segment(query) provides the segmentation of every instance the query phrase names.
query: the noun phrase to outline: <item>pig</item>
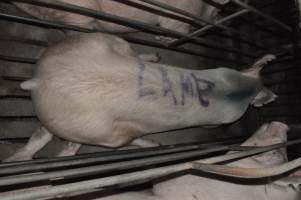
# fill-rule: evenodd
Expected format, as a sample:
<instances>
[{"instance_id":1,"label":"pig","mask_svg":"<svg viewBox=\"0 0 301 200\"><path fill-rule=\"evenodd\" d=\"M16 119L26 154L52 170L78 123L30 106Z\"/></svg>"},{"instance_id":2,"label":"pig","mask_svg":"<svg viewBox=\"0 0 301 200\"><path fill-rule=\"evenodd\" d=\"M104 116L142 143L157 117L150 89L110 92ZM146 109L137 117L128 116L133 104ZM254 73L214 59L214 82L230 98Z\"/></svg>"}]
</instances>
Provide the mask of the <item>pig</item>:
<instances>
[{"instance_id":1,"label":"pig","mask_svg":"<svg viewBox=\"0 0 301 200\"><path fill-rule=\"evenodd\" d=\"M260 71L267 62L272 60L276 57L272 55L265 56L248 69L241 72L232 69L222 68L203 70L191 70L145 61L134 52L126 41L115 36L99 33L92 33L73 36L47 49L37 64L35 73L33 78L21 84L21 89L30 90L35 111L43 126L34 133L25 147L18 151L6 161L31 159L34 154L51 140L53 135L60 137L72 142L117 148L130 143L139 146L155 146L152 142L141 139L140 137L149 134L187 127L198 126L216 126L233 122L239 119L245 112L250 104L258 107L275 100L276 96L273 92L264 87L259 76ZM79 145L70 145L72 150L68 155L75 153Z\"/></svg>"},{"instance_id":2,"label":"pig","mask_svg":"<svg viewBox=\"0 0 301 200\"><path fill-rule=\"evenodd\" d=\"M290 177L286 177L268 182L267 181L251 182L240 182L244 180L237 182L229 180L217 179L217 177L201 177L201 176L189 174L158 182L156 182L150 191L134 192L128 192L100 198L102 200L136 200L140 199L151 200L170 200L168 199L181 200L183 199L188 200L209 200L213 199L218 200L236 200L240 199L249 200L257 199L274 200L298 200L301 196L300 183L301 185L301 176ZM252 137L242 144L242 146L263 146L286 142L288 127L286 124L279 122L272 122L269 124L265 124L260 127ZM280 149L236 161L226 165L247 168L258 168L275 166L287 162L287 158L285 149Z\"/></svg>"},{"instance_id":3,"label":"pig","mask_svg":"<svg viewBox=\"0 0 301 200\"><path fill-rule=\"evenodd\" d=\"M153 13L125 5L114 1L102 0L61 0L61 2L71 4L98 11L102 11L116 16L125 17L132 20L136 20L153 25L159 25L159 26L186 34L190 31L191 27L190 25L173 19L153 14ZM96 28L110 32L126 32L133 31L133 29L123 26L94 19L89 17L57 10L45 8L23 3L15 2L14 4L19 8L29 14L40 19L67 23L69 24L82 26L90 28ZM200 0L188 0L184 1L176 0L158 0L158 2L173 6L200 17L210 22L215 22L218 18L218 9ZM150 6L150 5L137 0L133 0L133 2L139 3ZM219 3L226 3L230 0L218 0Z\"/></svg>"}]
</instances>

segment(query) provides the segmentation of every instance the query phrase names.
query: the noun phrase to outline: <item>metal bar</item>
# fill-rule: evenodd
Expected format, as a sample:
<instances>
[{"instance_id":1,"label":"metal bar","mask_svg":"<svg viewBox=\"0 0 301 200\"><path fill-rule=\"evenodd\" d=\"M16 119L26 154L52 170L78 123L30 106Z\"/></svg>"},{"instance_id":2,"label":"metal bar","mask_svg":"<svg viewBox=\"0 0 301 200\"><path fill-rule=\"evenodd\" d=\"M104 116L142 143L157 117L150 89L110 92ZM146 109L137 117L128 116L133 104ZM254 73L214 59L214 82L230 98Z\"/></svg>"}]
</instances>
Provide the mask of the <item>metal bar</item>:
<instances>
[{"instance_id":1,"label":"metal bar","mask_svg":"<svg viewBox=\"0 0 301 200\"><path fill-rule=\"evenodd\" d=\"M29 58L17 57L13 56L1 55L0 53L0 60L2 60L10 62L15 62L29 64L35 64L37 61L38 60L33 58Z\"/></svg>"},{"instance_id":2,"label":"metal bar","mask_svg":"<svg viewBox=\"0 0 301 200\"><path fill-rule=\"evenodd\" d=\"M98 175L111 172L131 169L159 164L163 164L169 162L195 158L211 153L214 153L226 151L230 149L227 145L208 149L196 150L159 156L141 159L136 160L119 162L110 164L99 164L87 167L82 167L73 169L61 170L50 172L26 175L21 175L8 177L4 177L0 178L0 186L5 186L9 185L25 183L41 181L46 180L60 180L72 178L77 177L75 178L91 175ZM1 169L1 175L10 174L5 172L9 172L10 168Z\"/></svg>"},{"instance_id":3,"label":"metal bar","mask_svg":"<svg viewBox=\"0 0 301 200\"><path fill-rule=\"evenodd\" d=\"M2 79L5 80L17 82L22 82L27 80L31 78L29 77L23 77L9 76L2 76Z\"/></svg>"},{"instance_id":4,"label":"metal bar","mask_svg":"<svg viewBox=\"0 0 301 200\"><path fill-rule=\"evenodd\" d=\"M157 147L144 148L125 150L117 150L103 152L83 154L72 156L62 157L58 157L43 159L37 159L33 160L21 161L5 163L0 163L0 169L7 167L15 167L21 165L25 166L29 165L42 164L47 164L57 162L68 162L72 160L77 160L89 158L102 157L110 157L110 159L116 159L111 157L113 157L116 155L121 155L132 154L136 153L142 156L142 151L149 155L149 151L155 151L154 154L161 153L164 151L171 150L169 153L176 152L194 150L198 148L208 148L213 146L224 145L234 144L242 142L246 139L244 138L233 137L235 138L230 138L220 139L220 141L205 143L198 143L178 144L168 145ZM124 156L123 159L127 159Z\"/></svg>"},{"instance_id":5,"label":"metal bar","mask_svg":"<svg viewBox=\"0 0 301 200\"><path fill-rule=\"evenodd\" d=\"M178 14L178 12L167 12L163 9L156 8L154 7L150 7L146 5L140 3L134 2L131 0L111 0L127 6L133 7L150 13L166 17L178 20L179 21L189 24L193 26L203 26L205 22L200 18L196 16L194 17L187 17L187 15ZM193 15L189 14L192 16L195 16Z\"/></svg>"},{"instance_id":6,"label":"metal bar","mask_svg":"<svg viewBox=\"0 0 301 200\"><path fill-rule=\"evenodd\" d=\"M200 56L207 59L211 59L213 60L226 62L230 63L234 63L242 65L249 64L244 62L243 62L226 58L224 57L218 57L204 54L201 52L194 50L184 48L180 47L171 47L161 44L162 43L151 41L153 42L148 41L143 39L130 37L126 36L122 36L123 38L131 43L139 44L144 45L170 50L197 56ZM230 65L229 67L231 67Z\"/></svg>"},{"instance_id":7,"label":"metal bar","mask_svg":"<svg viewBox=\"0 0 301 200\"><path fill-rule=\"evenodd\" d=\"M5 99L20 99L31 100L31 96L29 95L24 95L26 94L22 95L0 95L0 100Z\"/></svg>"},{"instance_id":8,"label":"metal bar","mask_svg":"<svg viewBox=\"0 0 301 200\"><path fill-rule=\"evenodd\" d=\"M239 37L234 37L234 38L239 40L242 43L246 43L257 48L266 49L268 49L266 47L256 43L250 42L255 40L250 38L250 36L241 32L236 30L236 29L222 25L223 24L217 24L215 25L214 23L207 20L205 20L197 16L183 10L170 6L167 4L153 0L138 0L146 3L147 3L151 5L160 7L160 8L174 12L179 14L193 19L197 21L200 25L204 26L204 24L214 25L216 27L220 28L220 29L228 31L237 35L241 36L241 38ZM125 3L129 1L117 0L112 0L117 2L127 4ZM221 37L226 37L226 35L225 34L221 34L220 33Z\"/></svg>"},{"instance_id":9,"label":"metal bar","mask_svg":"<svg viewBox=\"0 0 301 200\"><path fill-rule=\"evenodd\" d=\"M38 118L35 116L0 116L0 121L18 121L31 120L35 120Z\"/></svg>"},{"instance_id":10,"label":"metal bar","mask_svg":"<svg viewBox=\"0 0 301 200\"><path fill-rule=\"evenodd\" d=\"M276 24L280 27L290 32L292 32L293 31L291 27L287 25L276 19L275 18L268 15L253 7L239 0L230 0L234 3L260 16Z\"/></svg>"},{"instance_id":11,"label":"metal bar","mask_svg":"<svg viewBox=\"0 0 301 200\"><path fill-rule=\"evenodd\" d=\"M204 32L211 29L217 25L221 24L225 22L233 19L249 12L247 9L245 9L240 11L239 11L224 18L223 19L219 20L212 25L208 25L194 32L189 34L185 37L178 39L174 40L167 45L172 46L177 46L182 44L190 40L189 38L190 37L195 37L199 36ZM188 35L189 37L187 37Z\"/></svg>"},{"instance_id":12,"label":"metal bar","mask_svg":"<svg viewBox=\"0 0 301 200\"><path fill-rule=\"evenodd\" d=\"M125 174L112 176L112 177L94 179L90 180L56 186L50 186L45 189L44 188L32 191L9 194L1 196L1 200L26 200L45 199L49 199L55 197L68 197L76 195L81 194L104 190L106 188L110 186L123 187L132 184L142 183L157 178L175 173L187 171L193 168L194 163L197 162L211 164L224 162L247 157L255 155L276 149L301 143L301 140L296 140L285 143L277 144L256 149L248 151L236 153L228 154L224 156L219 156L214 158L174 165L136 172Z\"/></svg>"},{"instance_id":13,"label":"metal bar","mask_svg":"<svg viewBox=\"0 0 301 200\"><path fill-rule=\"evenodd\" d=\"M8 21L13 22L21 23L29 25L33 25L45 28L59 29L60 30L62 29L71 30L89 33L91 32L95 32L95 31L84 28L83 28L76 26L51 22L45 20L41 20L32 18L18 16L2 13L0 13L0 19Z\"/></svg>"},{"instance_id":14,"label":"metal bar","mask_svg":"<svg viewBox=\"0 0 301 200\"><path fill-rule=\"evenodd\" d=\"M0 40L5 41L11 41L23 43L25 44L38 46L45 47L49 46L49 43L44 41L33 39L23 38L15 36L10 36L0 35Z\"/></svg>"},{"instance_id":15,"label":"metal bar","mask_svg":"<svg viewBox=\"0 0 301 200\"><path fill-rule=\"evenodd\" d=\"M152 150L137 151L128 153L127 151L123 152L117 152L119 151L114 152L114 155L107 155L103 153L93 154L86 156L83 158L78 158L70 160L55 162L47 162L35 164L24 164L15 166L9 165L9 167L4 165L4 167L0 165L0 176L15 174L34 172L45 170L58 169L58 168L69 167L80 166L84 165L99 164L119 161L131 159L135 159L161 155L173 153L177 153L186 151L199 150L204 149L204 145L193 145L191 146L177 147Z\"/></svg>"},{"instance_id":16,"label":"metal bar","mask_svg":"<svg viewBox=\"0 0 301 200\"><path fill-rule=\"evenodd\" d=\"M208 25L212 25L212 26L220 28L223 30L230 31L228 32L234 33L249 39L250 41L250 39L249 35L247 35L230 27L225 26L221 24L217 24L203 19L198 16L197 16L185 11L169 5L165 3L160 2L155 0L137 0L146 3L150 5L156 6L166 10L174 12L179 14L193 19L198 21L199 22L204 23ZM119 0L113 0L121 3L123 1Z\"/></svg>"},{"instance_id":17,"label":"metal bar","mask_svg":"<svg viewBox=\"0 0 301 200\"><path fill-rule=\"evenodd\" d=\"M159 42L149 41L140 39L136 39L131 37L125 36L121 36L120 34L120 37L122 37L130 42L134 43L138 43L142 45L152 46L157 48L166 49L183 53L187 53L185 54L200 56L208 59L219 60L227 62L243 64L245 63L243 63L229 59L223 58L219 58L208 55L206 55L198 51L182 48L171 48ZM67 30L78 31L82 32L82 31L76 28L68 26L63 25L65 24L61 24L58 26L56 26L57 24L58 23L46 22L42 20L35 19L36 22L39 22L39 24L43 24L47 27L47 24L51 24L53 28L60 29L62 29L59 27L65 27L63 28ZM22 19L26 23L31 24L30 22L32 18L21 17L23 18L18 17L18 23L22 23ZM5 20L14 21L15 17L16 16L9 15L5 15ZM83 28L80 29L86 30L83 32L100 32L102 31ZM3 17L0 12L0 18ZM33 25L39 26L38 25L38 24L32 24Z\"/></svg>"},{"instance_id":18,"label":"metal bar","mask_svg":"<svg viewBox=\"0 0 301 200\"><path fill-rule=\"evenodd\" d=\"M115 23L121 25L144 31L149 33L158 34L171 37L179 38L184 37L188 37L184 34L179 32L164 28L137 21L138 20L132 20L122 17L112 15L102 12L80 7L75 5L61 2L54 0L8 0L10 1L19 2L45 7L61 10L65 11L79 14L91 17L98 19ZM247 57L256 58L256 55L248 53L243 52L239 49L226 47L215 42L210 42L206 40L196 37L190 37L188 36L190 40L199 45L217 50L227 51L239 54Z\"/></svg>"}]
</instances>

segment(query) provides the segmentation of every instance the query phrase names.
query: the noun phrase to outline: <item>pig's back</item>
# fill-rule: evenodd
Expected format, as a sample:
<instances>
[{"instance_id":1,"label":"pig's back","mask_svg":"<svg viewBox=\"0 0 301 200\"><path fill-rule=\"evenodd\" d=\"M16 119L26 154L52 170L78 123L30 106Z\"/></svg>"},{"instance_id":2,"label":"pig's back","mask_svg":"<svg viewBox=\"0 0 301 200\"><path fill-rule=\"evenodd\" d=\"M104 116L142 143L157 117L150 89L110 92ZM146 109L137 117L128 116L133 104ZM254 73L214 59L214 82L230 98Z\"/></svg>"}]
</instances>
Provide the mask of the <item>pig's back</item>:
<instances>
[{"instance_id":1,"label":"pig's back","mask_svg":"<svg viewBox=\"0 0 301 200\"><path fill-rule=\"evenodd\" d=\"M49 124L51 130L55 132L68 132L65 127L77 129L79 127L96 130L102 128L103 123L110 124L117 120L137 123L143 132L147 133L198 125L213 125L235 121L245 112L254 93L258 86L258 80L245 78L238 72L228 69L220 69L196 71L188 70L162 65L142 62L135 58L128 44L124 41L112 36L101 34L85 34L85 35L73 37L60 44L49 49L39 62L34 78L38 82L38 86L32 91L32 95L37 115L44 124ZM246 86L250 93L246 93Z\"/></svg>"}]
</instances>

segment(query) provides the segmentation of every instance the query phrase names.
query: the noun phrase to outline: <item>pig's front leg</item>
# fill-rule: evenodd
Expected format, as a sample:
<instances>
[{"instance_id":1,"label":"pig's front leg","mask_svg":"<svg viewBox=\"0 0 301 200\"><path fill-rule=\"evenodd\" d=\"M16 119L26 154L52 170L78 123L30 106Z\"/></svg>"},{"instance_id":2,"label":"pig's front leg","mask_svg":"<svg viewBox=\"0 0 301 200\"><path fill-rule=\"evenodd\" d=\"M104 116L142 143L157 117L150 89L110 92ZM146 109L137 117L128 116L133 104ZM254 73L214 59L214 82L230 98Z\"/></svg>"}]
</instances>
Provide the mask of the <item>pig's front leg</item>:
<instances>
[{"instance_id":1,"label":"pig's front leg","mask_svg":"<svg viewBox=\"0 0 301 200\"><path fill-rule=\"evenodd\" d=\"M34 154L38 152L41 149L49 142L50 142L53 137L53 136L46 128L42 127L40 127L33 133L28 142L25 146L18 150L14 154L3 161L4 162L9 162L25 160L30 160L33 158Z\"/></svg>"},{"instance_id":2,"label":"pig's front leg","mask_svg":"<svg viewBox=\"0 0 301 200\"><path fill-rule=\"evenodd\" d=\"M56 156L61 157L69 156L73 156L76 155L76 154L80 148L81 146L81 144L72 142L71 143L70 141L66 143L61 150Z\"/></svg>"}]
</instances>

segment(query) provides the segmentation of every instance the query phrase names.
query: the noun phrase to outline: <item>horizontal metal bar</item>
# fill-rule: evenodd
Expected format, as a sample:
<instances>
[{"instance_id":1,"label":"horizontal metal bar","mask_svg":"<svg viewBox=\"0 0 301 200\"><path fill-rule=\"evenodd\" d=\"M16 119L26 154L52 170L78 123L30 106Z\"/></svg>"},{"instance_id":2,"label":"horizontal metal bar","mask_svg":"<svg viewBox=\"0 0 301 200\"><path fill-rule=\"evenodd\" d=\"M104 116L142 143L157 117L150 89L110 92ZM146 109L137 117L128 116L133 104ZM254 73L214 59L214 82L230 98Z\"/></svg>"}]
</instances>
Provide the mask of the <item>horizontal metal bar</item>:
<instances>
[{"instance_id":1,"label":"horizontal metal bar","mask_svg":"<svg viewBox=\"0 0 301 200\"><path fill-rule=\"evenodd\" d=\"M33 120L37 120L37 117L35 116L0 116L0 121L24 121Z\"/></svg>"},{"instance_id":2,"label":"horizontal metal bar","mask_svg":"<svg viewBox=\"0 0 301 200\"><path fill-rule=\"evenodd\" d=\"M160 151L164 151L172 149L172 151L184 151L193 150L199 148L208 148L213 146L224 145L234 144L243 142L246 138L236 137L231 138L222 138L213 142L208 141L206 142L197 143L179 144L168 145L157 147L141 148L137 149L123 150L117 150L94 153L82 154L77 155L73 156L59 157L40 159L21 161L5 163L0 163L0 169L7 167L15 167L21 165L25 166L29 165L42 164L47 164L57 162L68 162L72 160L79 160L89 158L104 157L108 157L117 155L136 154L134 153L140 154L144 152L147 154L150 153L147 151L155 151L155 153L160 153ZM115 159L114 157L110 159Z\"/></svg>"},{"instance_id":3,"label":"horizontal metal bar","mask_svg":"<svg viewBox=\"0 0 301 200\"><path fill-rule=\"evenodd\" d=\"M22 173L37 172L44 170L49 170L56 169L64 167L71 167L85 165L98 164L126 160L131 159L135 159L162 155L172 153L177 153L187 151L197 150L204 149L204 145L190 145L192 146L187 146L167 148L161 148L156 150L156 148L147 149L143 149L138 151L115 151L112 156L110 152L109 154L101 152L102 153L89 154L82 158L75 157L68 160L63 161L59 160L55 160L55 162L49 162L49 158L41 162L43 163L35 163L29 162L28 165L26 161L22 164L18 163L14 166L9 163L4 163L0 165L0 176L5 176L13 174L14 175ZM39 162L39 160L36 161Z\"/></svg>"},{"instance_id":4,"label":"horizontal metal bar","mask_svg":"<svg viewBox=\"0 0 301 200\"><path fill-rule=\"evenodd\" d=\"M20 99L31 100L31 96L29 95L23 94L25 95L0 95L0 100L7 99Z\"/></svg>"},{"instance_id":5,"label":"horizontal metal bar","mask_svg":"<svg viewBox=\"0 0 301 200\"><path fill-rule=\"evenodd\" d=\"M0 13L0 20L5 20L7 21L20 23L29 25L33 25L45 28L59 29L60 30L62 29L71 30L89 33L92 32L96 32L85 28L83 28L76 26L51 22L45 20L41 20L32 18L25 17L13 15L2 13Z\"/></svg>"},{"instance_id":6,"label":"horizontal metal bar","mask_svg":"<svg viewBox=\"0 0 301 200\"><path fill-rule=\"evenodd\" d=\"M249 12L247 9L246 9L239 11L224 18L214 23L214 25L208 25L194 32L189 34L185 37L178 39L174 40L167 45L172 46L178 46L190 40L189 38L190 37L195 37L199 36L204 32L208 30L209 30L217 25L221 24L225 22L233 19ZM188 35L189 37L187 37Z\"/></svg>"},{"instance_id":7,"label":"horizontal metal bar","mask_svg":"<svg viewBox=\"0 0 301 200\"><path fill-rule=\"evenodd\" d=\"M148 157L174 153L184 152L196 150L200 150L210 146L215 146L220 143L213 143L211 144L205 144L181 146L177 147L173 145L171 147L151 148L140 149L135 151L130 151L126 150L122 151L113 151L113 156L111 152L108 153L104 152L85 155L84 157L71 157L65 160L59 159L45 159L41 161L37 160L31 162L15 163L6 163L0 164L0 176L14 175L22 173L37 172L45 170L49 170L70 167L97 164L112 162L121 161L132 159L144 158ZM226 142L233 144L243 140L236 140L231 142L230 141ZM235 150L234 148L230 150Z\"/></svg>"},{"instance_id":8,"label":"horizontal metal bar","mask_svg":"<svg viewBox=\"0 0 301 200\"><path fill-rule=\"evenodd\" d=\"M174 12L179 14L193 19L198 21L199 22L209 25L211 25L214 27L220 28L220 29L228 31L231 33L235 33L235 34L243 37L247 39L247 40L251 40L250 39L249 35L247 35L237 30L230 27L225 26L225 25L214 23L208 20L205 20L197 16L185 11L169 5L165 3L160 2L155 0L137 0L146 3L150 5L157 6L163 9ZM116 1L121 2L121 0L113 0Z\"/></svg>"},{"instance_id":9,"label":"horizontal metal bar","mask_svg":"<svg viewBox=\"0 0 301 200\"><path fill-rule=\"evenodd\" d=\"M180 12L167 12L166 9L163 9L154 7L150 7L144 4L138 3L131 0L111 0L127 6L133 7L150 13L165 17L177 20L191 25L192 26L204 26L202 25L206 22L200 18L196 16L194 17L187 17L187 15L179 14L178 13ZM193 15L191 14L191 16L195 16Z\"/></svg>"},{"instance_id":10,"label":"horizontal metal bar","mask_svg":"<svg viewBox=\"0 0 301 200\"><path fill-rule=\"evenodd\" d=\"M270 151L277 149L283 148L283 147L296 145L301 143L301 139L297 139L295 140L289 141L286 143L282 143L266 146L260 147L253 149L237 153L234 153L223 155L210 158L203 159L199 161L195 161L195 162L208 164L223 163L232 161L245 158L248 157L262 153Z\"/></svg>"},{"instance_id":11,"label":"horizontal metal bar","mask_svg":"<svg viewBox=\"0 0 301 200\"><path fill-rule=\"evenodd\" d=\"M10 41L22 43L29 45L31 45L45 47L49 46L49 43L48 42L34 39L23 38L15 36L11 36L10 34L10 36L0 35L0 40L5 41Z\"/></svg>"},{"instance_id":12,"label":"horizontal metal bar","mask_svg":"<svg viewBox=\"0 0 301 200\"><path fill-rule=\"evenodd\" d=\"M230 33L234 33L241 37L231 37L232 39L236 39L240 41L242 43L246 43L257 48L264 49L268 49L266 47L256 43L256 41L254 44L254 40L250 38L250 36L245 34L230 27L225 26L220 24L214 24L214 23L207 20L205 20L197 16L183 10L170 6L167 4L160 2L152 0L138 0L146 3L147 3L151 5L160 7L160 8L168 10L179 14L193 19L203 23L204 24L214 25L214 27L217 27L223 30L229 31ZM115 1L126 4L127 2L128 1L116 0L112 0ZM226 37L226 35L224 34L218 34L222 37Z\"/></svg>"},{"instance_id":13,"label":"horizontal metal bar","mask_svg":"<svg viewBox=\"0 0 301 200\"><path fill-rule=\"evenodd\" d=\"M21 175L9 177L0 177L0 186L5 186L9 185L25 183L41 181L46 180L59 180L72 178L76 177L76 178L93 175L98 175L111 172L132 169L154 165L167 163L169 162L195 158L211 153L223 152L229 150L229 146L222 146L203 150L205 149L194 150L187 152L183 152L153 157L140 159L136 160L119 162L110 164L98 164L88 167L83 167L72 169L63 170L59 170L51 172L47 172L35 174L26 175ZM10 168L0 169L0 173L3 175L10 171Z\"/></svg>"},{"instance_id":14,"label":"horizontal metal bar","mask_svg":"<svg viewBox=\"0 0 301 200\"><path fill-rule=\"evenodd\" d=\"M124 36L120 35L118 36L122 37L130 42L134 43L138 43L142 45L152 46L157 48L166 49L183 53L191 55L200 56L208 59L219 60L227 62L243 64L243 63L229 59L223 58L219 58L201 53L201 52L189 49L181 48L174 48L168 47L160 42L143 40L141 39L136 39L132 37ZM35 21L39 21L39 24L44 24L46 27L48 23L49 24L52 24L52 27L56 27L57 29L62 29L59 27L65 27L63 28L67 30L78 31L82 32L82 31L78 29L73 26L72 27L61 24L59 26L55 26L57 25L57 23L47 22L45 24L45 21L35 19ZM86 30L84 32L100 32L102 31L83 28L80 29ZM23 23L20 21L25 20L26 24L28 22L26 21L31 21L31 18L29 18L23 17L19 19L20 23ZM15 16L10 15L6 15L5 19L6 18L9 18L10 20L14 20ZM1 17L1 12L0 14L0 19ZM36 25L38 24L34 24L32 25Z\"/></svg>"},{"instance_id":15,"label":"horizontal metal bar","mask_svg":"<svg viewBox=\"0 0 301 200\"><path fill-rule=\"evenodd\" d=\"M193 168L194 161L186 163L174 165L136 172L126 174L116 175L111 177L94 179L90 180L82 181L56 186L49 187L36 190L10 194L1 196L1 200L27 200L44 199L48 199L59 196L60 197L68 197L80 194L83 194L103 190L109 186L124 187L128 185L146 182L153 179L172 174L189 170ZM228 154L223 156L219 156L214 158L197 161L194 162L199 163L205 163L210 164L219 163L227 161L230 161L255 155L283 147L301 143L301 140L290 141L290 142L272 145L271 146L261 147L249 151L245 151L237 153Z\"/></svg>"},{"instance_id":16,"label":"horizontal metal bar","mask_svg":"<svg viewBox=\"0 0 301 200\"><path fill-rule=\"evenodd\" d=\"M239 0L230 0L234 3L246 9L247 9L252 12L274 23L275 24L276 24L280 27L286 30L287 31L291 32L293 31L291 27L274 18L275 17L272 17L262 12L254 7L251 6Z\"/></svg>"},{"instance_id":17,"label":"horizontal metal bar","mask_svg":"<svg viewBox=\"0 0 301 200\"><path fill-rule=\"evenodd\" d=\"M35 64L37 61L37 59L31 58L26 58L13 56L3 55L0 54L0 60L2 60L10 62L24 63L27 64Z\"/></svg>"},{"instance_id":18,"label":"horizontal metal bar","mask_svg":"<svg viewBox=\"0 0 301 200\"><path fill-rule=\"evenodd\" d=\"M110 14L85 8L80 7L75 5L61 2L54 0L10 0L8 1L20 2L28 4L31 4L39 6L62 10L69 12L80 14L102 20L112 22L117 24L126 26L146 32L156 34L172 37L179 38L183 37L187 37L185 34L165 28L147 24L136 20L132 20L122 17L115 16ZM196 37L189 37L189 39L195 43L195 44L221 51L227 51L239 54L247 57L256 58L256 55L248 53L242 52L241 50L234 48L226 47L215 42L210 42L206 40Z\"/></svg>"},{"instance_id":19,"label":"horizontal metal bar","mask_svg":"<svg viewBox=\"0 0 301 200\"><path fill-rule=\"evenodd\" d=\"M13 76L9 76L3 75L5 76L2 76L3 81L4 80L18 82L22 82L30 79L30 77L21 77Z\"/></svg>"},{"instance_id":20,"label":"horizontal metal bar","mask_svg":"<svg viewBox=\"0 0 301 200\"><path fill-rule=\"evenodd\" d=\"M230 59L223 57L218 57L205 54L202 52L190 49L179 47L171 47L164 45L159 42L144 40L145 39L136 38L125 36L120 36L122 37L129 42L132 43L150 46L158 48L170 50L188 54L202 57L208 59L213 60L239 64L242 65L247 64L249 64L241 61ZM230 65L229 67L231 67Z\"/></svg>"}]
</instances>

